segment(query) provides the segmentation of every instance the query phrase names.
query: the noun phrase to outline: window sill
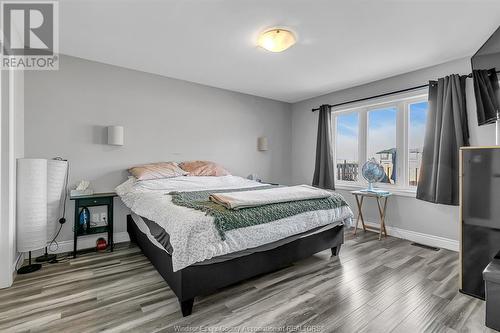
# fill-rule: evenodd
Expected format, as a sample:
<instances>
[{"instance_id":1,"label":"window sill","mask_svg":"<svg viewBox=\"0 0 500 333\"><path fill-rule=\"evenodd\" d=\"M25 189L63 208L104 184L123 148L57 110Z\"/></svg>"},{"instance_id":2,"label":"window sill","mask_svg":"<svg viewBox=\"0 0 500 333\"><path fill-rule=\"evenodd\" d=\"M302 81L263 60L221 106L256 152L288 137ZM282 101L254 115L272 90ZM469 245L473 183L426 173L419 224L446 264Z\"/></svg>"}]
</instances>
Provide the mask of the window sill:
<instances>
[{"instance_id":1,"label":"window sill","mask_svg":"<svg viewBox=\"0 0 500 333\"><path fill-rule=\"evenodd\" d=\"M416 189L394 188L387 186L375 186L376 188L386 190L392 193L393 195L398 196L415 198L416 196ZM336 189L344 190L349 191L354 191L359 190L366 189L366 186L357 185L357 184L336 183L335 186Z\"/></svg>"}]
</instances>

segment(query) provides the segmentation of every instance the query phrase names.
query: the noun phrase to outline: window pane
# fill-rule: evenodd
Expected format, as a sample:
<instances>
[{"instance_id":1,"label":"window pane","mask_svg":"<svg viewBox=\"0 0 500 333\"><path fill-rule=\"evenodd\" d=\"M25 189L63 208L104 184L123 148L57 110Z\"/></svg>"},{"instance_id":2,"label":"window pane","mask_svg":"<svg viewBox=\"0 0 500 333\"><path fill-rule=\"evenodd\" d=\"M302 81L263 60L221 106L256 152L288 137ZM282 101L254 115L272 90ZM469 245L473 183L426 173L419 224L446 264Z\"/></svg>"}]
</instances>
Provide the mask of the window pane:
<instances>
[{"instance_id":1,"label":"window pane","mask_svg":"<svg viewBox=\"0 0 500 333\"><path fill-rule=\"evenodd\" d=\"M417 186L421 163L427 116L428 108L428 102L423 102L410 104L409 109L409 130L408 134L409 146L409 155L408 160L409 166L409 186Z\"/></svg>"},{"instance_id":2,"label":"window pane","mask_svg":"<svg viewBox=\"0 0 500 333\"><path fill-rule=\"evenodd\" d=\"M336 149L336 162L337 168L336 172L337 176L337 180L352 181L357 181L358 177L358 127L359 117L358 113L351 113L349 114L341 115L337 116L336 141L335 139Z\"/></svg>"},{"instance_id":3,"label":"window pane","mask_svg":"<svg viewBox=\"0 0 500 333\"><path fill-rule=\"evenodd\" d=\"M389 107L387 108L372 110L368 112L368 131L367 154L367 158L369 159L373 157L383 166L386 174L384 178L381 182L394 184L396 181L396 173L395 169L396 159L396 133L397 111L397 107Z\"/></svg>"}]
</instances>

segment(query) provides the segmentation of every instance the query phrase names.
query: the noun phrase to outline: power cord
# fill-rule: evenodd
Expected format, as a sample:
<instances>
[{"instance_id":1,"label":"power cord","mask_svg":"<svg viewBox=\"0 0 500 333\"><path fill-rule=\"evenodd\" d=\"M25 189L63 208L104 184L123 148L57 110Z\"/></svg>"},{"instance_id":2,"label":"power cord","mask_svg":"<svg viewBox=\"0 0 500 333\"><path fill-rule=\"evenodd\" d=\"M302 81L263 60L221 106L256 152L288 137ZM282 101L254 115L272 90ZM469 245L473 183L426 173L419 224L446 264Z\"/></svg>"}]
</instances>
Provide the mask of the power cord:
<instances>
[{"instance_id":1,"label":"power cord","mask_svg":"<svg viewBox=\"0 0 500 333\"><path fill-rule=\"evenodd\" d=\"M68 188L70 169L70 165L69 161L65 160L64 159L60 157L56 157L55 160L66 161L67 161L67 169L64 186L65 189L65 193L63 201L62 210L62 216L59 220L60 225L55 235L50 242L48 248L51 252L55 252L59 249L59 245L56 239L59 235L66 220L65 216L66 214L66 206L68 194ZM50 263L55 263L59 262L56 257L56 259L51 260Z\"/></svg>"},{"instance_id":2,"label":"power cord","mask_svg":"<svg viewBox=\"0 0 500 333\"><path fill-rule=\"evenodd\" d=\"M48 251L54 252L58 250L59 248L58 241L57 243L56 239L59 235L62 228L63 224L60 224L58 230L53 238L49 244L48 249L50 250ZM55 245L55 248L51 247L54 245Z\"/></svg>"}]
</instances>

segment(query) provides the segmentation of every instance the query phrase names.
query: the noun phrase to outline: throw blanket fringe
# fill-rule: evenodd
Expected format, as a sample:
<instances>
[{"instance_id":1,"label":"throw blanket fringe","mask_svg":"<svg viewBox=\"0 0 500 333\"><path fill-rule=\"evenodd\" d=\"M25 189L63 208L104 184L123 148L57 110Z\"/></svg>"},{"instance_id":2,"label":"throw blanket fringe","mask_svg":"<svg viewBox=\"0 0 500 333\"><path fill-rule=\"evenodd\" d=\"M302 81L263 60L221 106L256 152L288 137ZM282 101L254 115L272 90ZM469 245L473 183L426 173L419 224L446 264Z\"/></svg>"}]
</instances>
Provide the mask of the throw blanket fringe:
<instances>
[{"instance_id":1,"label":"throw blanket fringe","mask_svg":"<svg viewBox=\"0 0 500 333\"><path fill-rule=\"evenodd\" d=\"M325 198L304 200L280 203L275 203L257 207L251 207L238 210L232 210L209 200L209 196L214 193L263 190L272 188L275 186L260 186L251 188L218 190L183 192L172 192L168 193L172 198L172 203L177 205L202 211L213 217L215 226L218 231L221 238L225 241L225 232L235 229L266 223L296 215L306 212L318 210L328 210L348 205L340 195L332 192L330 196Z\"/></svg>"}]
</instances>

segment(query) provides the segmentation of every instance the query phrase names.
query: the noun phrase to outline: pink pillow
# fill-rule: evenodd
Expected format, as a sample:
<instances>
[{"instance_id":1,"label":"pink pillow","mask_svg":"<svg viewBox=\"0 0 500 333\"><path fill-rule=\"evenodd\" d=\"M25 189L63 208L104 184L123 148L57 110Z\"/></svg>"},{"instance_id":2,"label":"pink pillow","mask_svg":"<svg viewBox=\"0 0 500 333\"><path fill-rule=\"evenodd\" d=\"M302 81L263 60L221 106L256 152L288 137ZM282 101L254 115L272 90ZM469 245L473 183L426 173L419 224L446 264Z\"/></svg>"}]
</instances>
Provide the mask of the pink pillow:
<instances>
[{"instance_id":1,"label":"pink pillow","mask_svg":"<svg viewBox=\"0 0 500 333\"><path fill-rule=\"evenodd\" d=\"M177 163L173 162L157 162L159 163L154 163L137 166L130 168L128 171L139 180L147 180L165 178L170 178L187 175L187 173L179 167Z\"/></svg>"},{"instance_id":2,"label":"pink pillow","mask_svg":"<svg viewBox=\"0 0 500 333\"><path fill-rule=\"evenodd\" d=\"M186 161L179 164L180 168L189 173L189 176L223 176L230 175L230 173L220 165L216 163L209 161Z\"/></svg>"}]
</instances>

